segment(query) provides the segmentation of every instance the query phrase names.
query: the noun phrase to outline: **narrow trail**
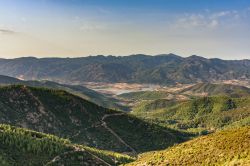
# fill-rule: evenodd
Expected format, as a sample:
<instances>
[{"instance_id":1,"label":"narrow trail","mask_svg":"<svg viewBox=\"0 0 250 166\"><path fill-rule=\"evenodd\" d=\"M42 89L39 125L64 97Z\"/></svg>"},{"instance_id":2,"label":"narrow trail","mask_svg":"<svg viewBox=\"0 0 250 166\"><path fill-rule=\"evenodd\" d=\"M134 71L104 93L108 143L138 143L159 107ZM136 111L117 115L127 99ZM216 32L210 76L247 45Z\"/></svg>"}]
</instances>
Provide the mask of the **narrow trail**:
<instances>
[{"instance_id":1,"label":"narrow trail","mask_svg":"<svg viewBox=\"0 0 250 166\"><path fill-rule=\"evenodd\" d=\"M101 123L94 124L93 126L85 128L83 129L86 130L91 128L95 128L101 126L102 126L107 130L115 137L117 138L119 142L120 142L128 148L131 152L133 156L136 156L137 154L136 150L123 140L114 130L109 127L105 121L106 118L114 116L120 116L126 114L124 113L116 113L114 114L105 114L101 119ZM34 95L30 90L30 89L25 86L24 87L29 95L39 104L39 111L43 113L46 113L43 104L38 98L39 97L34 96ZM81 134L81 130L74 135L70 137L73 138L79 136ZM81 110L85 110L82 105L81 106ZM57 156L52 160L56 160L58 156ZM66 155L70 152L67 153L63 155Z\"/></svg>"},{"instance_id":2,"label":"narrow trail","mask_svg":"<svg viewBox=\"0 0 250 166\"><path fill-rule=\"evenodd\" d=\"M106 114L101 118L100 123L97 123L93 125L90 127L85 128L82 130L88 130L86 129L94 128L102 126L103 127L108 131L116 138L117 138L118 141L124 145L129 149L130 149L132 156L137 156L137 154L136 150L123 140L114 130L109 127L105 121L106 118L114 116L120 116L125 114L127 113L117 113L113 114ZM81 131L79 131L70 138L73 138L79 136L81 133Z\"/></svg>"},{"instance_id":3,"label":"narrow trail","mask_svg":"<svg viewBox=\"0 0 250 166\"><path fill-rule=\"evenodd\" d=\"M74 150L72 151L68 151L58 155L54 157L51 161L47 162L48 163L44 165L46 166L50 164L54 163L60 160L61 160L62 156L67 156L65 155L71 154L76 152L78 151Z\"/></svg>"},{"instance_id":4,"label":"narrow trail","mask_svg":"<svg viewBox=\"0 0 250 166\"><path fill-rule=\"evenodd\" d=\"M126 114L124 113L117 113L113 114L105 114L101 119L101 123L94 124L93 126L85 128L83 129L86 130L91 128L95 128L101 126L102 126L107 130L115 137L117 138L119 142L120 142L127 147L131 151L132 155L132 156L136 156L137 154L136 150L123 140L114 130L109 127L105 121L108 117L116 116L120 116ZM88 153L94 157L100 160L106 164L109 165L111 165L101 159L97 156L92 154L91 153L84 150L83 149L79 150L79 148L73 147L76 148L72 151L64 152L64 153L59 155L55 157L49 162L45 165L52 163L53 163L61 159L60 155L61 156L64 156L69 154L72 153L80 151L84 151ZM32 93L30 89L25 86L24 87L26 91L38 104L38 109L41 113L46 114L46 112L42 102L40 101L38 97L37 97ZM71 137L71 138L75 137L79 135L80 135L81 131L80 131ZM81 110L85 110L82 105L81 106Z\"/></svg>"},{"instance_id":5,"label":"narrow trail","mask_svg":"<svg viewBox=\"0 0 250 166\"><path fill-rule=\"evenodd\" d=\"M72 154L76 152L83 152L87 153L93 157L94 158L100 161L107 166L113 166L102 159L95 155L89 152L82 148L76 147L78 146L73 146L74 150L65 152L56 156L50 161L45 164L45 166L47 166L56 162L62 159L63 156L68 156L66 155Z\"/></svg>"},{"instance_id":6,"label":"narrow trail","mask_svg":"<svg viewBox=\"0 0 250 166\"><path fill-rule=\"evenodd\" d=\"M113 166L102 159L95 155L87 151L86 152L91 155L98 160L99 160L108 166Z\"/></svg>"},{"instance_id":7,"label":"narrow trail","mask_svg":"<svg viewBox=\"0 0 250 166\"><path fill-rule=\"evenodd\" d=\"M116 137L119 141L120 142L124 145L131 150L133 156L136 156L137 154L136 150L133 148L127 143L114 131L109 127L105 121L106 118L114 116L120 116L126 114L124 113L116 113L114 114L106 114L102 117L101 121L102 123L101 125L109 131L112 135Z\"/></svg>"}]
</instances>

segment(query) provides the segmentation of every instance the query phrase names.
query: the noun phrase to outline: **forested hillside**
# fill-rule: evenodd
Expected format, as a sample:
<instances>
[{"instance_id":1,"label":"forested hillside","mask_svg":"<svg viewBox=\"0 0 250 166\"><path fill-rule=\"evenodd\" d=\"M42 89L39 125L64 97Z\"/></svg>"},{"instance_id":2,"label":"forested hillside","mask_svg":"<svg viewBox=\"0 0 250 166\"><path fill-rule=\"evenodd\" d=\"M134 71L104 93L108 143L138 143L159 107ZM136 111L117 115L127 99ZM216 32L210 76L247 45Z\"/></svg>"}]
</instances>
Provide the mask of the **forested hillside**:
<instances>
[{"instance_id":1,"label":"forested hillside","mask_svg":"<svg viewBox=\"0 0 250 166\"><path fill-rule=\"evenodd\" d=\"M67 91L83 98L92 102L96 103L98 105L108 108L119 110L126 110L128 109L124 106L119 105L117 100L113 98L107 96L85 87L81 85L72 85L62 84L50 81L44 81L46 80L40 81L35 81L37 80L31 81L33 80L25 81L21 80L11 77L0 75L0 85L14 85L18 84L21 85L25 85L35 87L41 87Z\"/></svg>"},{"instance_id":2,"label":"forested hillside","mask_svg":"<svg viewBox=\"0 0 250 166\"><path fill-rule=\"evenodd\" d=\"M113 151L130 153L134 155L141 152L167 147L186 140L189 135L144 121L126 113L110 110L96 105L90 102L66 92L66 91L41 88L34 88L21 85L14 86L0 87L0 122L31 129L38 131L57 135L61 137L70 139L72 142L79 143L102 149L113 150Z\"/></svg>"},{"instance_id":3,"label":"forested hillside","mask_svg":"<svg viewBox=\"0 0 250 166\"><path fill-rule=\"evenodd\" d=\"M117 165L128 162L133 161L133 158L129 157L129 156L107 151L103 151L85 146L81 145L73 144L68 140L64 139L51 135L41 133L34 131L28 130L21 128L17 128L12 126L0 124L0 165L7 166L17 165L16 166L30 165L34 166L35 165L39 166L44 165L48 166L63 165L95 165L104 166Z\"/></svg>"},{"instance_id":4,"label":"forested hillside","mask_svg":"<svg viewBox=\"0 0 250 166\"><path fill-rule=\"evenodd\" d=\"M241 121L246 118L249 118L250 114L250 96L245 97L235 98L228 96L211 96L209 97L200 97L188 100L183 101L165 100L164 99L144 102L134 108L132 114L146 119L155 121L162 124L173 128L192 131L201 131L206 133L207 131L220 129L225 126L229 126L233 123L236 123L237 121Z\"/></svg>"}]
</instances>

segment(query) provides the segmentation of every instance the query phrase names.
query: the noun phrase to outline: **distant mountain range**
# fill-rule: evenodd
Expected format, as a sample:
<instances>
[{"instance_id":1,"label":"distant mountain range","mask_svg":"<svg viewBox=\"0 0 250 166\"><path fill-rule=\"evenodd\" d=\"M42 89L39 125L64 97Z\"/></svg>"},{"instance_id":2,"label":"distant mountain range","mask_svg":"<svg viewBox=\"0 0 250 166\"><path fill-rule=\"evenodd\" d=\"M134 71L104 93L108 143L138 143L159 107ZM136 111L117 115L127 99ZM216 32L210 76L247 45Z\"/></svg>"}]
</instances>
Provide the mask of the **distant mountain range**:
<instances>
[{"instance_id":1,"label":"distant mountain range","mask_svg":"<svg viewBox=\"0 0 250 166\"><path fill-rule=\"evenodd\" d=\"M217 80L240 79L250 79L250 60L232 60L208 59L197 56L192 56L185 58L172 54L168 54L153 56L139 54L139 55L124 56L120 57L112 56L93 56L78 58L44 58L40 59L31 57L12 59L0 59L0 74L27 79L45 79L64 82L122 82L145 83L167 84L184 83L209 82Z\"/></svg>"}]
</instances>

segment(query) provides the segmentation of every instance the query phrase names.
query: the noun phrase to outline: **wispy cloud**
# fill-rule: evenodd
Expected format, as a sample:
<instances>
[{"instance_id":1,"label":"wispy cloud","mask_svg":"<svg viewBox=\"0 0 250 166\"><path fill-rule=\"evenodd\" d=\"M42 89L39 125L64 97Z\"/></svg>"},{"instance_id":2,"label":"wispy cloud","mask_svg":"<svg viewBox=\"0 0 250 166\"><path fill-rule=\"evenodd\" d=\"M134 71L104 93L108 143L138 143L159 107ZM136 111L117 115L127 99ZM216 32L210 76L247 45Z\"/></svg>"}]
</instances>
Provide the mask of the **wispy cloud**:
<instances>
[{"instance_id":1,"label":"wispy cloud","mask_svg":"<svg viewBox=\"0 0 250 166\"><path fill-rule=\"evenodd\" d=\"M16 32L12 30L6 29L0 29L0 34L15 34Z\"/></svg>"},{"instance_id":2,"label":"wispy cloud","mask_svg":"<svg viewBox=\"0 0 250 166\"><path fill-rule=\"evenodd\" d=\"M229 23L227 22L235 23L235 21L238 21L243 15L242 13L236 10L222 11L217 12L213 12L206 10L208 11L206 11L199 13L188 13L181 15L179 15L173 24L175 27L176 28L182 28L189 29L200 28L213 29L217 28L222 25L226 22Z\"/></svg>"},{"instance_id":3,"label":"wispy cloud","mask_svg":"<svg viewBox=\"0 0 250 166\"><path fill-rule=\"evenodd\" d=\"M186 14L183 16L179 17L173 25L177 27L178 28L192 29L195 28L213 28L217 27L219 23L217 19L211 19L206 16L202 14Z\"/></svg>"},{"instance_id":4,"label":"wispy cloud","mask_svg":"<svg viewBox=\"0 0 250 166\"><path fill-rule=\"evenodd\" d=\"M107 26L103 24L99 24L92 22L85 22L87 23L83 23L80 27L80 30L83 31L92 31L103 30L107 28Z\"/></svg>"},{"instance_id":5,"label":"wispy cloud","mask_svg":"<svg viewBox=\"0 0 250 166\"><path fill-rule=\"evenodd\" d=\"M76 26L78 30L83 31L95 31L104 30L108 28L108 23L102 22L104 21L100 21L97 19L89 18L78 16L74 16L72 20L72 24L74 24Z\"/></svg>"}]
</instances>

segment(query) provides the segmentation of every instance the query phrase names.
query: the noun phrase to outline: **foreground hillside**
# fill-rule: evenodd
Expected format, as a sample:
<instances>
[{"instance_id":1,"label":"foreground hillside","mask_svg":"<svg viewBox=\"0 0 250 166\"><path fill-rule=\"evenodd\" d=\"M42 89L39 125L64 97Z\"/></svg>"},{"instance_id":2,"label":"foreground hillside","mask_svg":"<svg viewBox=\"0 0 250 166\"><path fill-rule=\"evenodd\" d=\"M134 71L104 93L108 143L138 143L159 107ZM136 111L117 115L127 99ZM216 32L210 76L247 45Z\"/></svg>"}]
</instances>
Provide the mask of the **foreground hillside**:
<instances>
[{"instance_id":1,"label":"foreground hillside","mask_svg":"<svg viewBox=\"0 0 250 166\"><path fill-rule=\"evenodd\" d=\"M65 91L40 88L35 88L19 85L17 86L8 86L0 88L0 122L31 129L38 131L57 135L64 138L68 138L73 142L83 144L102 149L111 150L119 152L125 152L134 155L138 153L153 150L162 149L180 142L184 141L188 135L180 132L156 125L152 123L146 122L131 115L121 112L113 111L96 105L79 97L73 95Z\"/></svg>"},{"instance_id":2,"label":"foreground hillside","mask_svg":"<svg viewBox=\"0 0 250 166\"><path fill-rule=\"evenodd\" d=\"M250 127L245 127L241 128L235 128L237 129L223 131L208 135L209 136L203 136L181 144L175 146L163 151L159 151L146 153L140 156L136 162L127 164L129 166L150 166L181 165L192 165L196 166L205 165L240 165L244 166L249 165L250 161Z\"/></svg>"},{"instance_id":3,"label":"foreground hillside","mask_svg":"<svg viewBox=\"0 0 250 166\"><path fill-rule=\"evenodd\" d=\"M0 124L0 165L7 166L15 165L17 166L30 165L34 166L35 165L39 166L42 165L50 166L57 165L96 165L105 166L116 165L128 162L134 160L129 156L107 151L103 151L95 149L85 146L73 144L68 140L64 139L51 135L41 133L21 128L17 128L12 126Z\"/></svg>"},{"instance_id":4,"label":"foreground hillside","mask_svg":"<svg viewBox=\"0 0 250 166\"><path fill-rule=\"evenodd\" d=\"M0 74L3 74L16 77L21 77L27 79L50 79L55 81L74 82L126 82L147 83L164 84L189 83L201 82L216 80L243 79L250 79L250 60L234 60L208 59L196 56L192 56L185 58L172 54L168 54L166 55L149 56L147 55L136 55L119 57L113 56L93 56L78 58L44 58L40 59L31 57L12 59L0 59Z\"/></svg>"}]
</instances>

